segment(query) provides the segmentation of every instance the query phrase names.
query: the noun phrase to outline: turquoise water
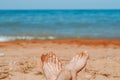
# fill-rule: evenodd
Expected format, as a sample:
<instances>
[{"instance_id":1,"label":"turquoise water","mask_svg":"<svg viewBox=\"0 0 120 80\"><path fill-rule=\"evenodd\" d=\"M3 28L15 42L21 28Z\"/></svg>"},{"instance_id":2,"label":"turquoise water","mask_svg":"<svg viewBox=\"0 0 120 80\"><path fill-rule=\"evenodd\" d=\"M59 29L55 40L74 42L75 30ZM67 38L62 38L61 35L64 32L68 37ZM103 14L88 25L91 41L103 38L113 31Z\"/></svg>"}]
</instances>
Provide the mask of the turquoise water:
<instances>
[{"instance_id":1,"label":"turquoise water","mask_svg":"<svg viewBox=\"0 0 120 80\"><path fill-rule=\"evenodd\" d=\"M21 39L59 39L78 38L92 38L92 39L96 38L115 39L120 39L120 10L0 10L0 41L12 40Z\"/></svg>"}]
</instances>

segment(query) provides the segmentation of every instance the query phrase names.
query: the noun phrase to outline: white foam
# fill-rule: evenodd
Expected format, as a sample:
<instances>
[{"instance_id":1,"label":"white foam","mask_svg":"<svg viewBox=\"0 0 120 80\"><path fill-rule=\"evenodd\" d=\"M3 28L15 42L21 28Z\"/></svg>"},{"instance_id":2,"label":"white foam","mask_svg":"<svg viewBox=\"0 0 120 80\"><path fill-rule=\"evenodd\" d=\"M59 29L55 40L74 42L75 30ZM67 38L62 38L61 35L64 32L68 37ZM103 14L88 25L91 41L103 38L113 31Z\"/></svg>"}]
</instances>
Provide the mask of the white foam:
<instances>
[{"instance_id":1,"label":"white foam","mask_svg":"<svg viewBox=\"0 0 120 80\"><path fill-rule=\"evenodd\" d=\"M0 42L3 42L16 40L27 40L40 39L44 40L45 39L54 39L56 38L52 36L44 37L38 37L26 36L0 36Z\"/></svg>"},{"instance_id":2,"label":"white foam","mask_svg":"<svg viewBox=\"0 0 120 80\"><path fill-rule=\"evenodd\" d=\"M49 36L48 39L55 39L55 37L51 36Z\"/></svg>"},{"instance_id":3,"label":"white foam","mask_svg":"<svg viewBox=\"0 0 120 80\"><path fill-rule=\"evenodd\" d=\"M0 57L4 56L5 54L0 52Z\"/></svg>"},{"instance_id":4,"label":"white foam","mask_svg":"<svg viewBox=\"0 0 120 80\"><path fill-rule=\"evenodd\" d=\"M0 42L8 41L11 40L15 40L11 37L0 36Z\"/></svg>"}]
</instances>

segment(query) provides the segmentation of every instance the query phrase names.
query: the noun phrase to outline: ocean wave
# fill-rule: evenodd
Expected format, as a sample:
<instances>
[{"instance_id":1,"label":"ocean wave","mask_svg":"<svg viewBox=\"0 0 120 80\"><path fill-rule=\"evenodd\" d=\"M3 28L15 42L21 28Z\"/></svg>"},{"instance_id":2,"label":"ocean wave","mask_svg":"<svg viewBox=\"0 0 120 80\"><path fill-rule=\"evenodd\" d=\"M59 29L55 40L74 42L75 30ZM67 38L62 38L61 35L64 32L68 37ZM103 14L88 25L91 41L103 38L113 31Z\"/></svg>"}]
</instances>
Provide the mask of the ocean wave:
<instances>
[{"instance_id":1,"label":"ocean wave","mask_svg":"<svg viewBox=\"0 0 120 80\"><path fill-rule=\"evenodd\" d=\"M43 37L38 37L26 36L0 36L0 42L12 41L17 40L34 40L39 39L37 40L41 39L39 40L52 39L57 39L53 36Z\"/></svg>"}]
</instances>

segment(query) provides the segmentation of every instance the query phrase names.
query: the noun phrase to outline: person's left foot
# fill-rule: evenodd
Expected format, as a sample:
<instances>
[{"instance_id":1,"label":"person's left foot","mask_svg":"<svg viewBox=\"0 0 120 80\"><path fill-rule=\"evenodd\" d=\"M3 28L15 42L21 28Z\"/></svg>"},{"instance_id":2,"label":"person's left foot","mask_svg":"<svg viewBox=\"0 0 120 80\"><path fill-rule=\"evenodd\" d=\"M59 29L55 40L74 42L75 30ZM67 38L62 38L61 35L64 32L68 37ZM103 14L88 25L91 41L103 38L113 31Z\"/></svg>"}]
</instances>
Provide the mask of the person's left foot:
<instances>
[{"instance_id":1,"label":"person's left foot","mask_svg":"<svg viewBox=\"0 0 120 80\"><path fill-rule=\"evenodd\" d=\"M48 54L44 54L41 56L41 60L43 64L43 66L42 67L44 72L47 79L48 80L55 80L60 72L62 68L62 64L61 63L58 59L54 53L50 52Z\"/></svg>"},{"instance_id":2,"label":"person's left foot","mask_svg":"<svg viewBox=\"0 0 120 80\"><path fill-rule=\"evenodd\" d=\"M69 70L73 71L77 73L78 72L84 68L87 62L88 58L88 54L84 52L82 52L78 54L74 57L73 58L70 62L65 68Z\"/></svg>"}]
</instances>

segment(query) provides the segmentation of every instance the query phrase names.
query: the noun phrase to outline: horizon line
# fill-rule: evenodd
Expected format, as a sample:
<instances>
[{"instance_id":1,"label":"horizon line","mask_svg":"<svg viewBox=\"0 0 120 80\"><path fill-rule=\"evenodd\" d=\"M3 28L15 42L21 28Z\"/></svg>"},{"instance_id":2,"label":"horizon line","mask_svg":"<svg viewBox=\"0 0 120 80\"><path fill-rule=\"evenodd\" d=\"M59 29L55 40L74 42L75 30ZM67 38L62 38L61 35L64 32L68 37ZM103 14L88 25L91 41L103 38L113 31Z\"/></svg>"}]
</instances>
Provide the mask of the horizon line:
<instances>
[{"instance_id":1,"label":"horizon line","mask_svg":"<svg viewBox=\"0 0 120 80\"><path fill-rule=\"evenodd\" d=\"M1 10L120 10L120 9L116 9L112 8L114 9L110 8L112 9L0 9Z\"/></svg>"}]
</instances>

